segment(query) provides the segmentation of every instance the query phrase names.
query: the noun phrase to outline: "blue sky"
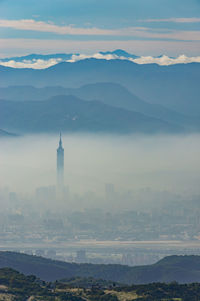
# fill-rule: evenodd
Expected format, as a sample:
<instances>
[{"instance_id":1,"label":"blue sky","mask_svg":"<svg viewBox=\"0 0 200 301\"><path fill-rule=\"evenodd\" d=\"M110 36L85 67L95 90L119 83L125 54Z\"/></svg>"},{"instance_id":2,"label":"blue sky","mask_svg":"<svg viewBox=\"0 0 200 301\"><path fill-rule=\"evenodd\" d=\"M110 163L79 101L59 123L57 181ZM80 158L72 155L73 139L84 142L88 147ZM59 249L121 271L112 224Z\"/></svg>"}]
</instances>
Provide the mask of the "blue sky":
<instances>
[{"instance_id":1,"label":"blue sky","mask_svg":"<svg viewBox=\"0 0 200 301\"><path fill-rule=\"evenodd\" d=\"M200 51L200 0L106 0L58 0L54 1L50 0L0 0L0 56L7 56L24 54L32 52L48 53L55 52L81 52L88 53L101 50L112 50L116 48L121 48L142 55L157 55L163 53L170 55L175 55L183 53L189 55L198 55Z\"/></svg>"}]
</instances>

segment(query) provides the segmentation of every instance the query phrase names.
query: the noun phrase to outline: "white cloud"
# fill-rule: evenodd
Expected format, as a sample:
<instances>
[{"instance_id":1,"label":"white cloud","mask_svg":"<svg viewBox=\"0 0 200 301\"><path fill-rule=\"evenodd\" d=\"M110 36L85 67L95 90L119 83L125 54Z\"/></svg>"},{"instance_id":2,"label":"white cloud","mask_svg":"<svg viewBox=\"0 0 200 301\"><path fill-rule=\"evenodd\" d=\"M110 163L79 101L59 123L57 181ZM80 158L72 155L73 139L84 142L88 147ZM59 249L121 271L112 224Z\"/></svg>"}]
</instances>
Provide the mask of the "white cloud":
<instances>
[{"instance_id":1,"label":"white cloud","mask_svg":"<svg viewBox=\"0 0 200 301\"><path fill-rule=\"evenodd\" d=\"M180 23L200 23L200 18L168 18L164 19L152 19L142 20L142 21L151 23L154 22L159 22L157 23L164 22Z\"/></svg>"},{"instance_id":2,"label":"white cloud","mask_svg":"<svg viewBox=\"0 0 200 301\"><path fill-rule=\"evenodd\" d=\"M121 56L119 56L112 54L107 54L105 55L100 53L96 53L91 55L80 54L76 55L72 55L72 58L67 62L75 62L81 60L92 58L97 59L102 59L107 60L120 59L124 60L128 58L126 58Z\"/></svg>"},{"instance_id":3,"label":"white cloud","mask_svg":"<svg viewBox=\"0 0 200 301\"><path fill-rule=\"evenodd\" d=\"M25 60L18 62L19 61L10 60L6 62L1 62L0 60L0 65L13 68L23 68L40 69L44 69L57 64L63 60L59 58L57 59L51 59L47 60L37 59L29 60Z\"/></svg>"},{"instance_id":4,"label":"white cloud","mask_svg":"<svg viewBox=\"0 0 200 301\"><path fill-rule=\"evenodd\" d=\"M126 34L126 30L117 30L101 29L93 27L94 28L82 28L74 27L73 25L65 26L58 26L51 22L36 21L32 19L16 20L10 20L0 19L0 27L17 29L20 30L28 30L42 32L46 32L55 33L61 35L113 35ZM143 30L144 28L137 27L133 29L136 30Z\"/></svg>"},{"instance_id":5,"label":"white cloud","mask_svg":"<svg viewBox=\"0 0 200 301\"><path fill-rule=\"evenodd\" d=\"M144 56L141 57L133 60L131 59L134 62L138 64L152 64L154 63L159 65L166 66L178 64L184 64L196 62L196 63L200 63L200 56L194 57L188 57L184 55L181 55L176 58L171 58L165 55L164 55L160 57Z\"/></svg>"},{"instance_id":6,"label":"white cloud","mask_svg":"<svg viewBox=\"0 0 200 301\"><path fill-rule=\"evenodd\" d=\"M112 55L113 54L104 55L100 53L96 53L92 55L79 54L81 55L72 55L71 59L66 62L68 62L73 63L78 61L87 59L91 58L109 60L117 59L124 60L128 60L134 63L139 64L157 64L162 66L166 66L178 64L185 64L194 62L199 63L200 63L200 56L193 57L189 57L185 55L181 55L175 58L167 57L169 56L164 55L160 57L146 56L142 56L138 58L135 59L131 58L126 58L122 56ZM64 60L60 58L56 59L50 59L46 60L38 59L28 60L24 60L20 62L17 62L13 60L10 60L6 62L1 62L0 60L0 65L1 65L14 68L25 68L40 69L44 69L57 64Z\"/></svg>"},{"instance_id":7,"label":"white cloud","mask_svg":"<svg viewBox=\"0 0 200 301\"><path fill-rule=\"evenodd\" d=\"M200 63L200 56L194 57L188 57L185 55L181 55L176 58L172 58L165 55L161 56L162 57L142 56L140 57L135 59L131 58L126 58L126 57L109 54L110 55L103 55L99 53L97 53L93 55L86 55L82 54L78 55L73 55L71 60L68 61L71 62L75 62L81 60L83 60L89 58L101 59L108 60L118 59L123 60L128 60L133 62L137 64L156 64L164 66L166 66L178 64L185 64L194 62L199 63Z\"/></svg>"},{"instance_id":8,"label":"white cloud","mask_svg":"<svg viewBox=\"0 0 200 301\"><path fill-rule=\"evenodd\" d=\"M18 20L8 20L0 19L0 27L7 28L22 30L28 30L42 32L48 32L57 34L62 35L75 35L112 36L136 37L143 38L166 39L178 40L187 41L200 41L200 31L195 31L167 30L144 27L132 27L116 29L103 29L92 27L94 28L81 28L75 27L71 25L67 26L59 26L54 24L50 22L36 21L32 19Z\"/></svg>"},{"instance_id":9,"label":"white cloud","mask_svg":"<svg viewBox=\"0 0 200 301\"><path fill-rule=\"evenodd\" d=\"M108 60L119 59L127 59L124 57L120 57L116 55L108 54L109 55L104 55L100 53L96 53L91 55L80 54L76 55L77 54L72 55L71 59L66 61L60 58L54 59L54 58L46 60L42 59L24 60L21 61L9 60L5 62L4 61L0 61L0 65L13 68L23 68L40 69L44 69L52 66L64 61L72 63L75 62L82 60L91 58Z\"/></svg>"}]
</instances>

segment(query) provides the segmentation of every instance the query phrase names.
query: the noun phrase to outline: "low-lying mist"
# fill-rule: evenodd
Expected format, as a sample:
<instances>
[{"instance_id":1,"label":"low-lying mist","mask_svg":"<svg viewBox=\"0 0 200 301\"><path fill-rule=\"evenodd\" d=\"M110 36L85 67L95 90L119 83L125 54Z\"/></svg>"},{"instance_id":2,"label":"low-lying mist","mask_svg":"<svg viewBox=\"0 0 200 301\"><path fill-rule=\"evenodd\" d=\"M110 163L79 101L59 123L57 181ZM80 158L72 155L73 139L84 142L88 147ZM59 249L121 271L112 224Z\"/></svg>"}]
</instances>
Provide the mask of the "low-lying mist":
<instances>
[{"instance_id":1,"label":"low-lying mist","mask_svg":"<svg viewBox=\"0 0 200 301\"><path fill-rule=\"evenodd\" d=\"M162 202L164 194L166 198L173 200L173 195L180 195L184 198L191 196L200 194L200 166L199 162L200 144L200 135L158 136L147 136L131 135L127 136L95 135L83 134L81 135L63 135L63 145L65 152L65 184L68 188L71 195L83 195L90 200L90 205L97 208L102 206L106 207L107 201L103 204L99 204L101 198L105 197L105 183L111 183L111 190L118 194L118 200L122 202L121 206L123 206L123 195L143 193L147 202L149 197L152 201L160 196ZM53 135L33 135L7 139L3 138L0 141L0 190L9 189L10 192L16 192L29 197L34 196L36 187L56 185L56 150L58 146L59 134L57 136ZM81 202L76 204L80 208L86 206ZM134 210L134 200L131 205Z\"/></svg>"}]
</instances>

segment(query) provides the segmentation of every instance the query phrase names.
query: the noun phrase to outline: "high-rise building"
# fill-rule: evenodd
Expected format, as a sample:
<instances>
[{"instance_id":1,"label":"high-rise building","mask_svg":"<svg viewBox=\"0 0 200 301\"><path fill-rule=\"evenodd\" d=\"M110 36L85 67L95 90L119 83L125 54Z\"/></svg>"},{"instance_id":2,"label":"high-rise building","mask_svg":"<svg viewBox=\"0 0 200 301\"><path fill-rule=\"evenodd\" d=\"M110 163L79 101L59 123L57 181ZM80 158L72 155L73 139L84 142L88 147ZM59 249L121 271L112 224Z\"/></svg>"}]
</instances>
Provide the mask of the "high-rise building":
<instances>
[{"instance_id":1,"label":"high-rise building","mask_svg":"<svg viewBox=\"0 0 200 301\"><path fill-rule=\"evenodd\" d=\"M55 200L56 196L56 187L54 186L43 186L36 188L35 195L36 199L42 201L46 201Z\"/></svg>"},{"instance_id":2,"label":"high-rise building","mask_svg":"<svg viewBox=\"0 0 200 301\"><path fill-rule=\"evenodd\" d=\"M64 149L62 145L62 141L61 132L60 134L59 147L57 149L57 197L59 198L63 198L64 190Z\"/></svg>"},{"instance_id":3,"label":"high-rise building","mask_svg":"<svg viewBox=\"0 0 200 301\"><path fill-rule=\"evenodd\" d=\"M115 198L115 191L114 184L110 183L106 183L105 186L105 197L107 200L111 200Z\"/></svg>"},{"instance_id":4,"label":"high-rise building","mask_svg":"<svg viewBox=\"0 0 200 301\"><path fill-rule=\"evenodd\" d=\"M86 255L86 251L84 250L78 250L77 252L75 261L78 263L86 263L87 259Z\"/></svg>"}]
</instances>

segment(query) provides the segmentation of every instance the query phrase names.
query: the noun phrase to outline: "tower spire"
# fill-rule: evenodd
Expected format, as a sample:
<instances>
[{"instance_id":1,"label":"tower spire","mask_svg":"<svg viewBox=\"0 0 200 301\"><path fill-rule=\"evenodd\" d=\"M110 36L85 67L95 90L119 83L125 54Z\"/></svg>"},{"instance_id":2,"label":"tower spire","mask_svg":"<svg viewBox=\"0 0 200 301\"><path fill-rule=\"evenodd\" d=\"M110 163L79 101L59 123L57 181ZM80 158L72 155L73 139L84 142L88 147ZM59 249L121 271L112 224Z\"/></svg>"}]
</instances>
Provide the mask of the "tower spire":
<instances>
[{"instance_id":1,"label":"tower spire","mask_svg":"<svg viewBox=\"0 0 200 301\"><path fill-rule=\"evenodd\" d=\"M59 147L63 148L62 147L62 135L60 131L60 134Z\"/></svg>"},{"instance_id":2,"label":"tower spire","mask_svg":"<svg viewBox=\"0 0 200 301\"><path fill-rule=\"evenodd\" d=\"M62 199L63 198L64 186L64 149L62 145L62 136L60 131L60 135L59 146L57 149L57 195L58 199Z\"/></svg>"}]
</instances>

